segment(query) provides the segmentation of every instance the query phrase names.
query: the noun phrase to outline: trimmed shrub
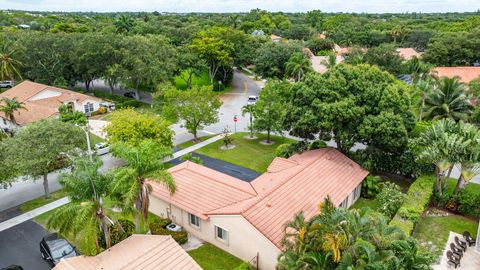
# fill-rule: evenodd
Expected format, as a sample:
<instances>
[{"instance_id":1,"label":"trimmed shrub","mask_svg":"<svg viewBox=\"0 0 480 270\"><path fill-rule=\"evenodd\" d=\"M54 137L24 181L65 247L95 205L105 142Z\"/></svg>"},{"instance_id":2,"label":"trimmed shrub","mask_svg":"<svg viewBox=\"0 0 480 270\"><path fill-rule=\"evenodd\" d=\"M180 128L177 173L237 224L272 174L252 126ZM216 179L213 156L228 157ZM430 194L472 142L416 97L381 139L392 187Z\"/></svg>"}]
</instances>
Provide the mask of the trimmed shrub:
<instances>
[{"instance_id":1,"label":"trimmed shrub","mask_svg":"<svg viewBox=\"0 0 480 270\"><path fill-rule=\"evenodd\" d=\"M407 196L403 204L398 211L396 215L390 223L392 225L396 225L402 229L408 235L410 235L414 227L419 220L429 202L433 193L433 188L435 180L434 176L429 175L419 177L410 187L408 191Z\"/></svg>"},{"instance_id":2,"label":"trimmed shrub","mask_svg":"<svg viewBox=\"0 0 480 270\"><path fill-rule=\"evenodd\" d=\"M288 158L293 155L299 153L301 153L308 150L313 150L327 147L326 143L321 140L317 140L309 144L308 142L304 141L299 141L294 143L290 143L282 144L277 147L275 151L275 155L278 157Z\"/></svg>"},{"instance_id":3,"label":"trimmed shrub","mask_svg":"<svg viewBox=\"0 0 480 270\"><path fill-rule=\"evenodd\" d=\"M169 219L166 219L158 217L157 217L149 224L150 230L152 225L157 226L163 228L167 228L165 227L173 222Z\"/></svg>"},{"instance_id":4,"label":"trimmed shrub","mask_svg":"<svg viewBox=\"0 0 480 270\"><path fill-rule=\"evenodd\" d=\"M176 232L168 230L160 226L160 224L156 223L150 225L151 234L154 235L171 235L174 240L180 245L186 243L188 240L188 233L185 231Z\"/></svg>"},{"instance_id":5,"label":"trimmed shrub","mask_svg":"<svg viewBox=\"0 0 480 270\"><path fill-rule=\"evenodd\" d=\"M278 157L287 158L294 154L291 146L291 144L285 143L287 144L282 144L277 147L275 151L275 155Z\"/></svg>"},{"instance_id":6,"label":"trimmed shrub","mask_svg":"<svg viewBox=\"0 0 480 270\"><path fill-rule=\"evenodd\" d=\"M110 231L110 240L111 246L113 246L118 243L122 241L132 235L135 231L135 224L129 220L120 219L118 222L119 225L114 225L109 227ZM100 247L104 249L106 248L106 243L102 231L98 231L98 232L97 236Z\"/></svg>"},{"instance_id":7,"label":"trimmed shrub","mask_svg":"<svg viewBox=\"0 0 480 270\"><path fill-rule=\"evenodd\" d=\"M327 146L326 142L322 140L317 140L313 142L308 146L308 150L312 150L317 149L326 148Z\"/></svg>"}]
</instances>

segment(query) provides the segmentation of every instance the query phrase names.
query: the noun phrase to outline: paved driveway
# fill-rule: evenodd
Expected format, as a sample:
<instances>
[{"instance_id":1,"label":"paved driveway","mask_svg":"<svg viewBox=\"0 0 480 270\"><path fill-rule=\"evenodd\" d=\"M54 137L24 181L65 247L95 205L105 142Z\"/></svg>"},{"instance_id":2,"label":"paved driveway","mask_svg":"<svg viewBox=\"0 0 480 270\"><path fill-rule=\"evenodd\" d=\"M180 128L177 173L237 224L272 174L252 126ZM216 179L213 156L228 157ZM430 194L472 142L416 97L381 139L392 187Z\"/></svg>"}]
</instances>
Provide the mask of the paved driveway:
<instances>
[{"instance_id":1,"label":"paved driveway","mask_svg":"<svg viewBox=\"0 0 480 270\"><path fill-rule=\"evenodd\" d=\"M52 268L41 258L39 248L39 243L41 239L46 233L43 227L30 220L1 232L0 233L0 268L2 268L14 264L22 266L26 270L47 270ZM3 214L9 213L0 217L0 221L11 216L21 214L17 209L11 209L8 211L4 211Z\"/></svg>"}]
</instances>

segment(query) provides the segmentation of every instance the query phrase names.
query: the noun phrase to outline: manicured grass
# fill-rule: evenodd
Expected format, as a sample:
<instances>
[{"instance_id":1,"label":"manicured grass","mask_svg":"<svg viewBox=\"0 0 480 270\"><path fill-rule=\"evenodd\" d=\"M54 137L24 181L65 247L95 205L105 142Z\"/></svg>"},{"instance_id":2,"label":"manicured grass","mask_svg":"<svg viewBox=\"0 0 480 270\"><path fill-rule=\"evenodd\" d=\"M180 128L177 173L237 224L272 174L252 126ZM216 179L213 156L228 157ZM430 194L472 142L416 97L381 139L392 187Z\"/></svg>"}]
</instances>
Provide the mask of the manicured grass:
<instances>
[{"instance_id":1,"label":"manicured grass","mask_svg":"<svg viewBox=\"0 0 480 270\"><path fill-rule=\"evenodd\" d=\"M366 207L370 208L375 211L380 207L379 202L375 199L371 199L359 198L351 207L351 209L360 209Z\"/></svg>"},{"instance_id":2,"label":"manicured grass","mask_svg":"<svg viewBox=\"0 0 480 270\"><path fill-rule=\"evenodd\" d=\"M258 143L261 141L266 139L266 134L257 134L258 139L250 140L244 138L248 133L244 132L232 134L233 143L236 147L230 150L221 150L220 147L224 142L221 140L217 141L195 151L196 153L203 154L210 157L215 158L241 166L261 173L266 172L267 168L275 157L275 150L280 144L294 142L294 140L278 136L271 136L272 140L276 143L272 145L265 145ZM187 147L192 145L190 141L186 143L178 146L182 148Z\"/></svg>"},{"instance_id":3,"label":"manicured grass","mask_svg":"<svg viewBox=\"0 0 480 270\"><path fill-rule=\"evenodd\" d=\"M100 143L105 141L104 139L92 133L90 133L90 141L92 148L96 145L94 144Z\"/></svg>"},{"instance_id":4,"label":"manicured grass","mask_svg":"<svg viewBox=\"0 0 480 270\"><path fill-rule=\"evenodd\" d=\"M211 83L209 75L207 70L203 71L199 76L194 75L192 78L192 85L204 86L211 85ZM176 88L184 90L187 89L187 83L180 76L176 76L174 79ZM186 72L184 71L183 70L182 75ZM186 77L186 76L187 75L183 76Z\"/></svg>"},{"instance_id":5,"label":"manicured grass","mask_svg":"<svg viewBox=\"0 0 480 270\"><path fill-rule=\"evenodd\" d=\"M472 182L469 182L465 188L465 189L470 191L474 194L479 194L480 196L480 185ZM447 183L447 193L452 194L455 188L457 183L457 179L455 179L451 178Z\"/></svg>"},{"instance_id":6,"label":"manicured grass","mask_svg":"<svg viewBox=\"0 0 480 270\"><path fill-rule=\"evenodd\" d=\"M68 195L67 194L63 189L57 191L50 194L50 198L46 199L45 198L44 196L34 199L24 203L19 206L20 211L24 213L32 210L62 198Z\"/></svg>"},{"instance_id":7,"label":"manicured grass","mask_svg":"<svg viewBox=\"0 0 480 270\"><path fill-rule=\"evenodd\" d=\"M205 270L220 270L218 269L227 270L232 270L242 264L242 260L224 251L209 243L205 243L205 244L198 248L188 252L191 257Z\"/></svg>"},{"instance_id":8,"label":"manicured grass","mask_svg":"<svg viewBox=\"0 0 480 270\"><path fill-rule=\"evenodd\" d=\"M450 230L451 231L462 234L465 231L469 231L475 239L479 222L459 215L451 215L446 217L434 217L432 216L424 217L420 220L415 229L412 236L419 241L422 250L430 251L436 256L440 256L442 253L448 239Z\"/></svg>"}]
</instances>

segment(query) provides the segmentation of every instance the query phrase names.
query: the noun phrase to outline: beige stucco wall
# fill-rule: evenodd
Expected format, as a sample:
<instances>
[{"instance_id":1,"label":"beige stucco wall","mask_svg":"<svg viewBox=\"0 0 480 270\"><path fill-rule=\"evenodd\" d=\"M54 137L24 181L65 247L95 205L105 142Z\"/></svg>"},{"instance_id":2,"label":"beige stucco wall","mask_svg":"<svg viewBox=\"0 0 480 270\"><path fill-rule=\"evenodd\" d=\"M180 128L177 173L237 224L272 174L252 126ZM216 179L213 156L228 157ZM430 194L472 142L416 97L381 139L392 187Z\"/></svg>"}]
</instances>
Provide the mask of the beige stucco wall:
<instances>
[{"instance_id":1,"label":"beige stucco wall","mask_svg":"<svg viewBox=\"0 0 480 270\"><path fill-rule=\"evenodd\" d=\"M200 227L198 228L189 224L188 213L172 205L151 196L150 208L150 212L165 218L168 217L174 222L182 226L185 230L199 238L212 244L246 261L252 260L259 253L258 261L260 270L274 270L276 265L277 258L280 252L278 248L246 220L241 215L220 215L212 216L207 220L200 220ZM229 236L228 242L215 238L215 226L220 227L227 231Z\"/></svg>"}]
</instances>

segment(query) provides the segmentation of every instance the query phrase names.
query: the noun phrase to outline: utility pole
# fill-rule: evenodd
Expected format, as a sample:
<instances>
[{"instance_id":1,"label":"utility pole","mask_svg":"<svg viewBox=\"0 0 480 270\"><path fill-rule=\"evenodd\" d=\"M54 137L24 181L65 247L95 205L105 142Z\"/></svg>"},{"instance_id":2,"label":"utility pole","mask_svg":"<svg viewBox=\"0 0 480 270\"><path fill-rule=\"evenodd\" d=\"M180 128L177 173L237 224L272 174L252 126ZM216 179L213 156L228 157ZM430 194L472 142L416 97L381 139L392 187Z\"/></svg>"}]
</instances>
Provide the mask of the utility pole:
<instances>
[{"instance_id":1,"label":"utility pole","mask_svg":"<svg viewBox=\"0 0 480 270\"><path fill-rule=\"evenodd\" d=\"M87 147L88 155L91 163L92 161L93 163L93 158L91 149L91 145L89 133L89 118L90 114L88 112L86 116L87 120L85 128L86 135L87 141Z\"/></svg>"}]
</instances>

